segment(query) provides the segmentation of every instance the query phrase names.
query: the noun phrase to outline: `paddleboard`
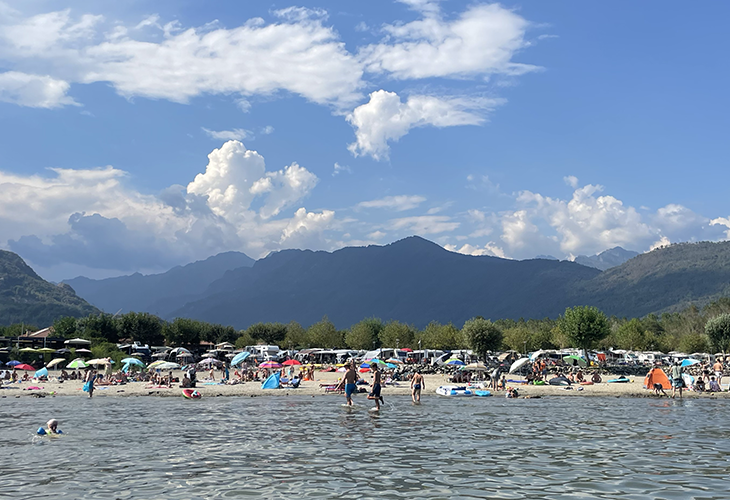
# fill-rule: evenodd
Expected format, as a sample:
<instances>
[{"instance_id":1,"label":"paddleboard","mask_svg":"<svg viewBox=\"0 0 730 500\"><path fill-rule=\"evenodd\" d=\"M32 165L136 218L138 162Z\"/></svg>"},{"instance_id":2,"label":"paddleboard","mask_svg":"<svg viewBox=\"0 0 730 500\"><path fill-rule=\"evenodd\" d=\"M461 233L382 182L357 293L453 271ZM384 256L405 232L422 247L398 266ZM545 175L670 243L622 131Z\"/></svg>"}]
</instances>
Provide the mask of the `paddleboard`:
<instances>
[{"instance_id":1,"label":"paddleboard","mask_svg":"<svg viewBox=\"0 0 730 500\"><path fill-rule=\"evenodd\" d=\"M482 390L478 390L474 391L474 393L476 396L483 397L487 397L492 396L491 392L490 391Z\"/></svg>"},{"instance_id":2,"label":"paddleboard","mask_svg":"<svg viewBox=\"0 0 730 500\"><path fill-rule=\"evenodd\" d=\"M607 380L607 383L628 383L630 379L626 378L620 378L618 379L613 379Z\"/></svg>"}]
</instances>

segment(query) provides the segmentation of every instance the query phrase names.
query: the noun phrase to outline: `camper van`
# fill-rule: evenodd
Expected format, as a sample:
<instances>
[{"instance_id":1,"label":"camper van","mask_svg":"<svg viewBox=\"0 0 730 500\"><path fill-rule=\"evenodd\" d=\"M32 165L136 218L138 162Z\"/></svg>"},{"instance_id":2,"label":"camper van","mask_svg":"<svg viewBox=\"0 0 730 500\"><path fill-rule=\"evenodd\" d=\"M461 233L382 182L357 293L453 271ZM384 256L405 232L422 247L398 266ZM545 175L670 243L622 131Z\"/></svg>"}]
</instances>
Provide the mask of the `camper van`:
<instances>
[{"instance_id":1,"label":"camper van","mask_svg":"<svg viewBox=\"0 0 730 500\"><path fill-rule=\"evenodd\" d=\"M379 349L373 350L366 352L362 359L365 360L376 358L383 360L394 358L400 359L401 361L405 362L408 357L410 353L404 350L391 348L381 348Z\"/></svg>"},{"instance_id":2,"label":"camper van","mask_svg":"<svg viewBox=\"0 0 730 500\"><path fill-rule=\"evenodd\" d=\"M254 346L245 346L244 351L250 352L259 362L264 361L278 361L279 357L280 349L278 346L272 345L258 345Z\"/></svg>"}]
</instances>

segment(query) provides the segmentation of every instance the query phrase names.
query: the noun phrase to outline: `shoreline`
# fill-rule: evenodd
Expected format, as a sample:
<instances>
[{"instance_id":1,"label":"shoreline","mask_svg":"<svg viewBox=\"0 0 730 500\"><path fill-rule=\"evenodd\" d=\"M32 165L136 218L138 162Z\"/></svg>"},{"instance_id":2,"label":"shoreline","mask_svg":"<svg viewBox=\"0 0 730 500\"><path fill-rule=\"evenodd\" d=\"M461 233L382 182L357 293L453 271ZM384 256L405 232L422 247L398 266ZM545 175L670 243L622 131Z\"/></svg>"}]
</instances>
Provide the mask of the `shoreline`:
<instances>
[{"instance_id":1,"label":"shoreline","mask_svg":"<svg viewBox=\"0 0 730 500\"><path fill-rule=\"evenodd\" d=\"M299 388L261 389L261 382L248 382L240 384L226 385L199 378L196 389L205 397L277 397L294 395L309 396L331 396L344 398L343 394L333 392L327 393L319 384L336 384L341 374L336 372L316 372L316 381L303 381ZM508 387L516 388L521 397L535 398L553 396L598 397L614 397L665 398L654 394L653 390L643 389L643 377L630 377L627 383L603 383L585 386L572 385L570 390L560 386L543 385L539 386L508 383ZM40 382L31 381L5 385L0 390L0 398L43 397L89 397L82 391L83 381L72 381L68 380L62 383L56 381ZM153 386L146 382L131 382L122 385L96 386L93 397L182 397L182 390L178 384L173 384L172 388L164 388ZM462 385L449 383L446 375L424 375L426 388L422 393L422 398L443 397L434 392L441 385ZM409 381L385 385L383 389L383 396L410 396L411 392ZM684 390L683 397L693 399L709 398L707 399L730 398L730 392L702 393ZM504 397L505 391L493 391L493 397ZM365 397L367 393L357 393L354 398ZM40 390L27 390L28 387L40 387ZM369 384L360 386L369 391ZM515 381L523 377L512 376ZM667 394L671 397L671 390L666 390Z\"/></svg>"}]
</instances>

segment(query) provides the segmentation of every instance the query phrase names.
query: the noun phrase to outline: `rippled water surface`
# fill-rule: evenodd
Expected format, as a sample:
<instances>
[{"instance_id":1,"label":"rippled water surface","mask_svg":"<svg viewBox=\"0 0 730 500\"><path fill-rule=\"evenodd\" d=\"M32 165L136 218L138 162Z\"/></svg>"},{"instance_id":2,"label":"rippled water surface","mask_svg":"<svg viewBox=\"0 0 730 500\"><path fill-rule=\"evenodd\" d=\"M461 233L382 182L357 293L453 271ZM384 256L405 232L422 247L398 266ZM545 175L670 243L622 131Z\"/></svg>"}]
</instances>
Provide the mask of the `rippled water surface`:
<instances>
[{"instance_id":1,"label":"rippled water surface","mask_svg":"<svg viewBox=\"0 0 730 500\"><path fill-rule=\"evenodd\" d=\"M0 398L0 498L67 499L102 498L122 499L229 498L527 498L726 499L730 490L730 400L678 401L618 398L555 398L516 400L497 398L454 399L430 397L416 407L405 397L391 397L381 414L370 413L363 397L354 410L341 407L341 397L206 398L195 401L173 398ZM58 418L66 435L56 438L33 438L34 430L51 417Z\"/></svg>"}]
</instances>

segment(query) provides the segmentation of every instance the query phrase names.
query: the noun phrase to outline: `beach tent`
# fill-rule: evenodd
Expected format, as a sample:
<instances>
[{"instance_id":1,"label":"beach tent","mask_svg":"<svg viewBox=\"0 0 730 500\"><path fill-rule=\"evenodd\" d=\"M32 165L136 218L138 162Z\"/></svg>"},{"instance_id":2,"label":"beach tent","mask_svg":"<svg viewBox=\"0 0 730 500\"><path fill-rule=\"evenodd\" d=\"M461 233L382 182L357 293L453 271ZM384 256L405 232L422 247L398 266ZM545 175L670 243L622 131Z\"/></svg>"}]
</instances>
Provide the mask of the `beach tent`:
<instances>
[{"instance_id":1,"label":"beach tent","mask_svg":"<svg viewBox=\"0 0 730 500\"><path fill-rule=\"evenodd\" d=\"M653 389L654 384L659 383L661 384L663 389L671 389L672 386L668 378L664 372L661 368L655 367L650 370L646 376L644 380L644 389Z\"/></svg>"},{"instance_id":2,"label":"beach tent","mask_svg":"<svg viewBox=\"0 0 730 500\"><path fill-rule=\"evenodd\" d=\"M42 376L48 377L49 373L47 369L45 367L41 369L36 371L34 376L37 378L44 377Z\"/></svg>"},{"instance_id":3,"label":"beach tent","mask_svg":"<svg viewBox=\"0 0 730 500\"><path fill-rule=\"evenodd\" d=\"M278 372L269 376L262 384L261 389L278 389L280 386L280 376Z\"/></svg>"}]
</instances>

